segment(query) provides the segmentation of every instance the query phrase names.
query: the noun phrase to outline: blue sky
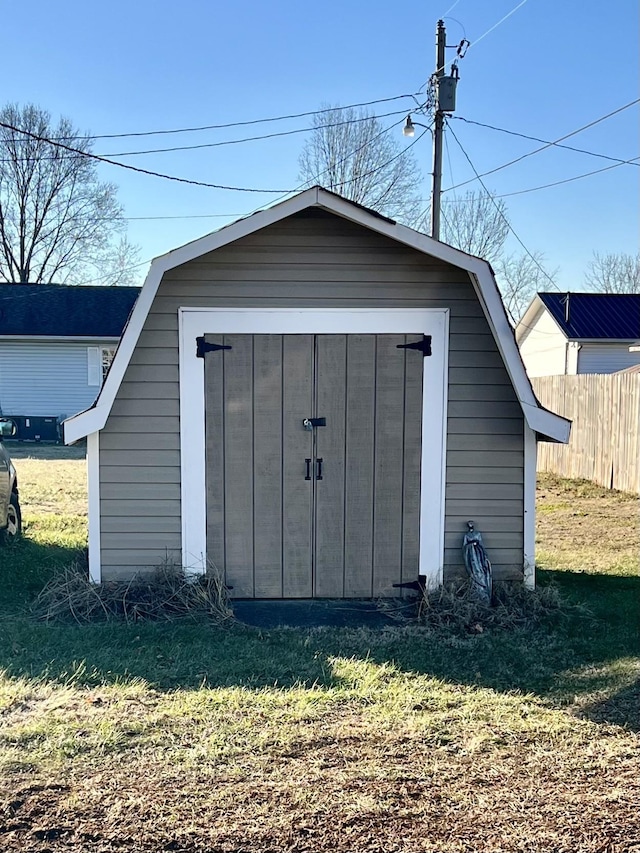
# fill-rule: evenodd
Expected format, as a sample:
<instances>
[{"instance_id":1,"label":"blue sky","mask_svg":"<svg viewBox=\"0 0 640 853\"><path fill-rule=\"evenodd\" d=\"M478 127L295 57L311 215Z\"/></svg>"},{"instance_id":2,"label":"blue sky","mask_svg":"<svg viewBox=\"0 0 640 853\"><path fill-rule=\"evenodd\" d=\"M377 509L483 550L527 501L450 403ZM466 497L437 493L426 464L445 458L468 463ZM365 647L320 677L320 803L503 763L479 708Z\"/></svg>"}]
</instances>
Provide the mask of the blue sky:
<instances>
[{"instance_id":1,"label":"blue sky","mask_svg":"<svg viewBox=\"0 0 640 853\"><path fill-rule=\"evenodd\" d=\"M638 5L636 0L613 0L604 6L591 0L524 0L476 0L382 3L377 0L330 0L311 6L289 0L239 0L229 3L112 0L108 5L73 1L55 4L34 0L26 5L3 3L4 40L2 102L37 103L57 117L65 114L83 131L103 135L218 124L316 110L324 103L350 104L419 91L434 68L435 25L444 14L449 45L466 36L472 43L461 65L456 115L552 141L638 98ZM625 164L607 172L553 188L506 198L512 224L527 248L545 253L547 268L557 269L560 289L579 289L592 252L637 252L639 231L638 198L640 167ZM129 234L145 261L272 201L277 195L229 192L181 185L104 165L100 176L117 184L129 223ZM118 158L141 167L206 182L277 189L297 187L297 158L307 134L224 147ZM611 165L591 156L552 148L484 179L492 191L504 195ZM249 128L97 141L94 150L106 154L235 139L254 134L307 127L307 118ZM639 156L639 104L568 140L567 144L623 159ZM480 173L536 148L537 144L455 120L451 126ZM442 187L471 178L474 174L450 135ZM423 198L428 199L432 147L428 135L411 149L423 168ZM410 100L378 105L379 113L409 110ZM386 124L401 121L401 114L383 119ZM162 216L211 218L143 219ZM508 247L520 249L512 236ZM514 13L492 30L514 8Z\"/></svg>"}]
</instances>

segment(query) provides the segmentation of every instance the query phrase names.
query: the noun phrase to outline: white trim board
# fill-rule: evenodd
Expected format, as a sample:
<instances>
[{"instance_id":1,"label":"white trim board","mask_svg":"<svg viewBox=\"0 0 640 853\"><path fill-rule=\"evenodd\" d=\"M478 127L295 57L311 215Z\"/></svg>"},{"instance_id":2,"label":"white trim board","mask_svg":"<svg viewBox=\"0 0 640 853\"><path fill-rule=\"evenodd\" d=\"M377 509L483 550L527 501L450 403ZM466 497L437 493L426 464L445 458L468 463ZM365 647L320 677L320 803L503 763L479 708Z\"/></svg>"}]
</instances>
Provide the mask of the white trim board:
<instances>
[{"instance_id":1,"label":"white trim board","mask_svg":"<svg viewBox=\"0 0 640 853\"><path fill-rule=\"evenodd\" d=\"M101 583L101 526L100 503L100 474L99 451L99 431L87 435L87 469L88 491L88 543L89 565L89 577L92 582L97 584Z\"/></svg>"},{"instance_id":2,"label":"white trim board","mask_svg":"<svg viewBox=\"0 0 640 853\"><path fill-rule=\"evenodd\" d=\"M516 345L514 334L509 324L491 267L484 261L378 215L319 187L313 187L273 207L240 220L154 260L127 325L113 363L95 406L64 421L65 442L69 444L104 427L147 316L165 272L309 208L317 208L327 211L444 262L452 264L468 272L498 346L529 425L545 438L567 443L571 422L542 408L536 399ZM528 418L535 408L538 412L535 428Z\"/></svg>"},{"instance_id":3,"label":"white trim board","mask_svg":"<svg viewBox=\"0 0 640 853\"><path fill-rule=\"evenodd\" d=\"M206 493L204 360L196 357L196 338L205 334L424 334L432 337L432 355L424 359L421 482L420 553L419 573L425 575L430 585L441 586L443 575L446 451L447 384L449 339L449 309L237 309L183 308L179 311L180 421L182 529L182 561L186 571L201 575L206 569Z\"/></svg>"},{"instance_id":4,"label":"white trim board","mask_svg":"<svg viewBox=\"0 0 640 853\"><path fill-rule=\"evenodd\" d=\"M537 444L535 432L524 423L524 547L523 578L525 586L531 589L535 588L535 534L536 512L536 480L537 458Z\"/></svg>"}]
</instances>

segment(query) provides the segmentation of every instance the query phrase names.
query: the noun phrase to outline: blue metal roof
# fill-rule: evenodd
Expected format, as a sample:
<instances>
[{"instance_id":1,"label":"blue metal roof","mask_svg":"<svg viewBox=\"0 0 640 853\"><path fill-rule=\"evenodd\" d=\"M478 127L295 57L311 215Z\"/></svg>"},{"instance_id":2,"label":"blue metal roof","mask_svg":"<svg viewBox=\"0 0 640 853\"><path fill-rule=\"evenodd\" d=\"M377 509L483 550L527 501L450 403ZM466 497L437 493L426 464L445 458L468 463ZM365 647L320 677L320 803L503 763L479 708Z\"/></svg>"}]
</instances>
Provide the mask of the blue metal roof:
<instances>
[{"instance_id":1,"label":"blue metal roof","mask_svg":"<svg viewBox=\"0 0 640 853\"><path fill-rule=\"evenodd\" d=\"M543 303L569 339L622 339L635 340L640 337L640 294L557 293L537 293Z\"/></svg>"},{"instance_id":2,"label":"blue metal roof","mask_svg":"<svg viewBox=\"0 0 640 853\"><path fill-rule=\"evenodd\" d=\"M0 335L7 336L78 337L120 337L127 320L140 291L138 287L102 286L80 286L33 284L0 284Z\"/></svg>"}]
</instances>

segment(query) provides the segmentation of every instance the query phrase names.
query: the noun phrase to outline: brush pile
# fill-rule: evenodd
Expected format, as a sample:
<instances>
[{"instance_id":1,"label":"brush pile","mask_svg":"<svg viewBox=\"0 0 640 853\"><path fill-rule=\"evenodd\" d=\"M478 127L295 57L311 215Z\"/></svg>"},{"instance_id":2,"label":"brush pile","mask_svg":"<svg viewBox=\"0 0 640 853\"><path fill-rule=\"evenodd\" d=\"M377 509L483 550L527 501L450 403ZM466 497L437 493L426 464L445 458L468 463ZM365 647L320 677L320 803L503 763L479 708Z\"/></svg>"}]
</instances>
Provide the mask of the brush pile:
<instances>
[{"instance_id":1,"label":"brush pile","mask_svg":"<svg viewBox=\"0 0 640 853\"><path fill-rule=\"evenodd\" d=\"M469 581L446 585L434 590L425 590L417 604L417 620L427 627L454 633L481 634L488 630L514 630L561 622L572 617L589 615L585 607L566 600L555 586L546 586L531 590L516 582L502 582L494 583L492 599L489 605L479 601L471 589Z\"/></svg>"},{"instance_id":2,"label":"brush pile","mask_svg":"<svg viewBox=\"0 0 640 853\"><path fill-rule=\"evenodd\" d=\"M187 618L196 620L207 619L222 623L232 618L227 589L218 572L211 568L206 574L201 576L187 575L182 568L166 563L151 573L138 574L128 581L114 581L97 585L91 582L85 569L76 564L67 568L55 576L42 590L33 604L32 610L36 618L42 621L75 622L79 624L118 621L129 623L143 621L163 621Z\"/></svg>"}]
</instances>

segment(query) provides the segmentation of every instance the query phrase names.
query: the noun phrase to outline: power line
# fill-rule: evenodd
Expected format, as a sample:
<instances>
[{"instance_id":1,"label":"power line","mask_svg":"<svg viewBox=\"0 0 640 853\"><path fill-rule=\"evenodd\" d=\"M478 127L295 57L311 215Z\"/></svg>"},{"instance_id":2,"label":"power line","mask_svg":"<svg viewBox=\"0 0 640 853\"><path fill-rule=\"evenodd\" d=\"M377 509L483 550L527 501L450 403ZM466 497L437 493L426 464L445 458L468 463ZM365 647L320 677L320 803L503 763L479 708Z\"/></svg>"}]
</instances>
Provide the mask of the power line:
<instances>
[{"instance_id":1,"label":"power line","mask_svg":"<svg viewBox=\"0 0 640 853\"><path fill-rule=\"evenodd\" d=\"M68 142L80 139L111 139L187 133L224 129L289 120L324 114L333 111L337 107L327 107L322 109L266 118L254 119L203 126L124 133L59 137L54 137L55 141ZM370 106L414 97L421 94L420 92L409 94L403 94L385 98L350 104L338 109L349 109Z\"/></svg>"},{"instance_id":2,"label":"power line","mask_svg":"<svg viewBox=\"0 0 640 853\"><path fill-rule=\"evenodd\" d=\"M278 194L288 192L288 190L277 189L264 189L241 187L209 183L166 174L123 163L67 145L0 121L0 126L17 133L25 135L37 141L45 143L80 156L135 172L176 182L209 188L241 192Z\"/></svg>"},{"instance_id":3,"label":"power line","mask_svg":"<svg viewBox=\"0 0 640 853\"><path fill-rule=\"evenodd\" d=\"M77 156L85 157L95 161L112 165L131 171L181 183L209 188L249 193L260 193L279 194L284 197L307 185L307 182L299 187L291 189L251 188L217 184L189 179L142 168L113 160L107 157L79 149L0 121L0 126L33 139L53 146L69 152ZM374 140L401 122L396 122L389 127L384 129L371 140L367 140L359 149L368 145ZM360 177L343 182L340 187L352 182ZM351 152L344 160L356 152Z\"/></svg>"},{"instance_id":4,"label":"power line","mask_svg":"<svg viewBox=\"0 0 640 853\"><path fill-rule=\"evenodd\" d=\"M483 40L487 36L497 28L520 9L528 0L521 0L521 1L497 22L493 25L484 33L477 39L472 44L476 44Z\"/></svg>"},{"instance_id":5,"label":"power line","mask_svg":"<svg viewBox=\"0 0 640 853\"><path fill-rule=\"evenodd\" d=\"M274 138L313 132L316 128L307 126L308 127L294 129L232 140L224 140L216 142L142 150L102 153L96 156L109 158L152 154L215 148ZM323 128L333 128L348 125L400 115L404 116L407 112L403 109L382 114L369 115L352 119L322 125ZM33 157L20 157L18 158L0 158L0 162L31 161ZM37 159L44 160L57 160L61 158L53 156L45 156ZM52 144L57 138L52 136L51 140ZM78 155L71 155L70 159Z\"/></svg>"},{"instance_id":6,"label":"power line","mask_svg":"<svg viewBox=\"0 0 640 853\"><path fill-rule=\"evenodd\" d=\"M624 165L639 165L640 156L632 159L616 163L610 166L568 178L552 182L547 184L508 193L492 196L495 198L503 198L525 194L536 191L553 187L572 182L588 177L606 172Z\"/></svg>"},{"instance_id":7,"label":"power line","mask_svg":"<svg viewBox=\"0 0 640 853\"><path fill-rule=\"evenodd\" d=\"M143 221L166 220L208 219L215 218L222 218L241 217L245 215L245 214L238 212L223 214L207 214L185 215L175 215L143 216L125 216L121 218L126 221ZM109 221L105 219L104 221Z\"/></svg>"},{"instance_id":8,"label":"power line","mask_svg":"<svg viewBox=\"0 0 640 853\"><path fill-rule=\"evenodd\" d=\"M288 197L319 182L321 178L334 168L340 165L357 153L370 145L375 141L396 127L403 123L404 119L393 123L388 127L383 129L369 140L367 140L337 161L329 167L316 174L310 179L300 184L296 187L283 193L280 197L272 201L274 205ZM245 215L250 216L263 208L258 206Z\"/></svg>"},{"instance_id":9,"label":"power line","mask_svg":"<svg viewBox=\"0 0 640 853\"><path fill-rule=\"evenodd\" d=\"M608 119L639 103L640 97L634 100L565 135L534 150L522 155L499 166L478 175L478 180L483 177L493 174L517 163L525 159L541 152ZM447 188L442 192L447 192L473 182L474 179L470 179ZM450 128L452 133L454 129Z\"/></svg>"},{"instance_id":10,"label":"power line","mask_svg":"<svg viewBox=\"0 0 640 853\"><path fill-rule=\"evenodd\" d=\"M466 151L452 128L448 126L457 144L471 167L477 179L480 183L488 197L492 200L499 214L506 224L513 235L525 252L544 276L545 276L556 290L559 289L554 281L526 246L498 205L482 180L482 176L479 174Z\"/></svg>"},{"instance_id":11,"label":"power line","mask_svg":"<svg viewBox=\"0 0 640 853\"><path fill-rule=\"evenodd\" d=\"M403 120L395 122L388 127L384 128L371 139L366 141L355 149L349 152L334 165L338 165L402 123ZM294 189L277 191L283 194L279 198L274 200L274 204L309 185L309 182L305 182ZM258 207L245 214L213 214L209 216L229 218L235 216L242 218L246 218L262 208ZM383 168L403 154L425 134L421 134L413 143L378 168ZM126 268L120 272L128 272L148 264L153 259L149 259ZM77 283L76 286L84 286L103 281L104 276ZM312 177L311 181L316 182L330 170L326 169ZM124 164L114 163L114 165L119 165L133 170L147 172ZM149 217L150 219L163 218L169 219L190 218L197 217ZM43 139L43 141L58 145L63 148L70 148L60 143L55 143L51 140ZM358 176L340 184L343 186L364 176ZM90 155L78 150L79 154L99 159L98 155ZM13 128L19 132L32 136L33 134ZM147 217L129 217L129 219L147 219Z\"/></svg>"},{"instance_id":12,"label":"power line","mask_svg":"<svg viewBox=\"0 0 640 853\"><path fill-rule=\"evenodd\" d=\"M620 164L627 164L634 161L625 160L596 152L546 140L526 134L487 124L456 115L451 115L450 119L459 120L468 124L474 125L533 141L587 155L616 162Z\"/></svg>"},{"instance_id":13,"label":"power line","mask_svg":"<svg viewBox=\"0 0 640 853\"><path fill-rule=\"evenodd\" d=\"M624 165L639 165L640 155L629 160L621 161L613 164L613 165L549 183L507 193L497 193L491 194L491 197L498 199L521 195L553 187L572 182L588 177L606 172ZM464 204L468 201L464 198L454 196L454 199L447 199L442 203L449 204ZM484 198L488 196L480 196L480 198Z\"/></svg>"},{"instance_id":14,"label":"power line","mask_svg":"<svg viewBox=\"0 0 640 853\"><path fill-rule=\"evenodd\" d=\"M522 0L515 7L479 37L473 41L468 43L467 48L468 49L481 41L521 8L528 0ZM445 69L446 62L441 68L436 69L435 74L437 74ZM423 89L429 82L432 78L432 74L420 88ZM447 12L443 18L458 4L454 3Z\"/></svg>"}]
</instances>

